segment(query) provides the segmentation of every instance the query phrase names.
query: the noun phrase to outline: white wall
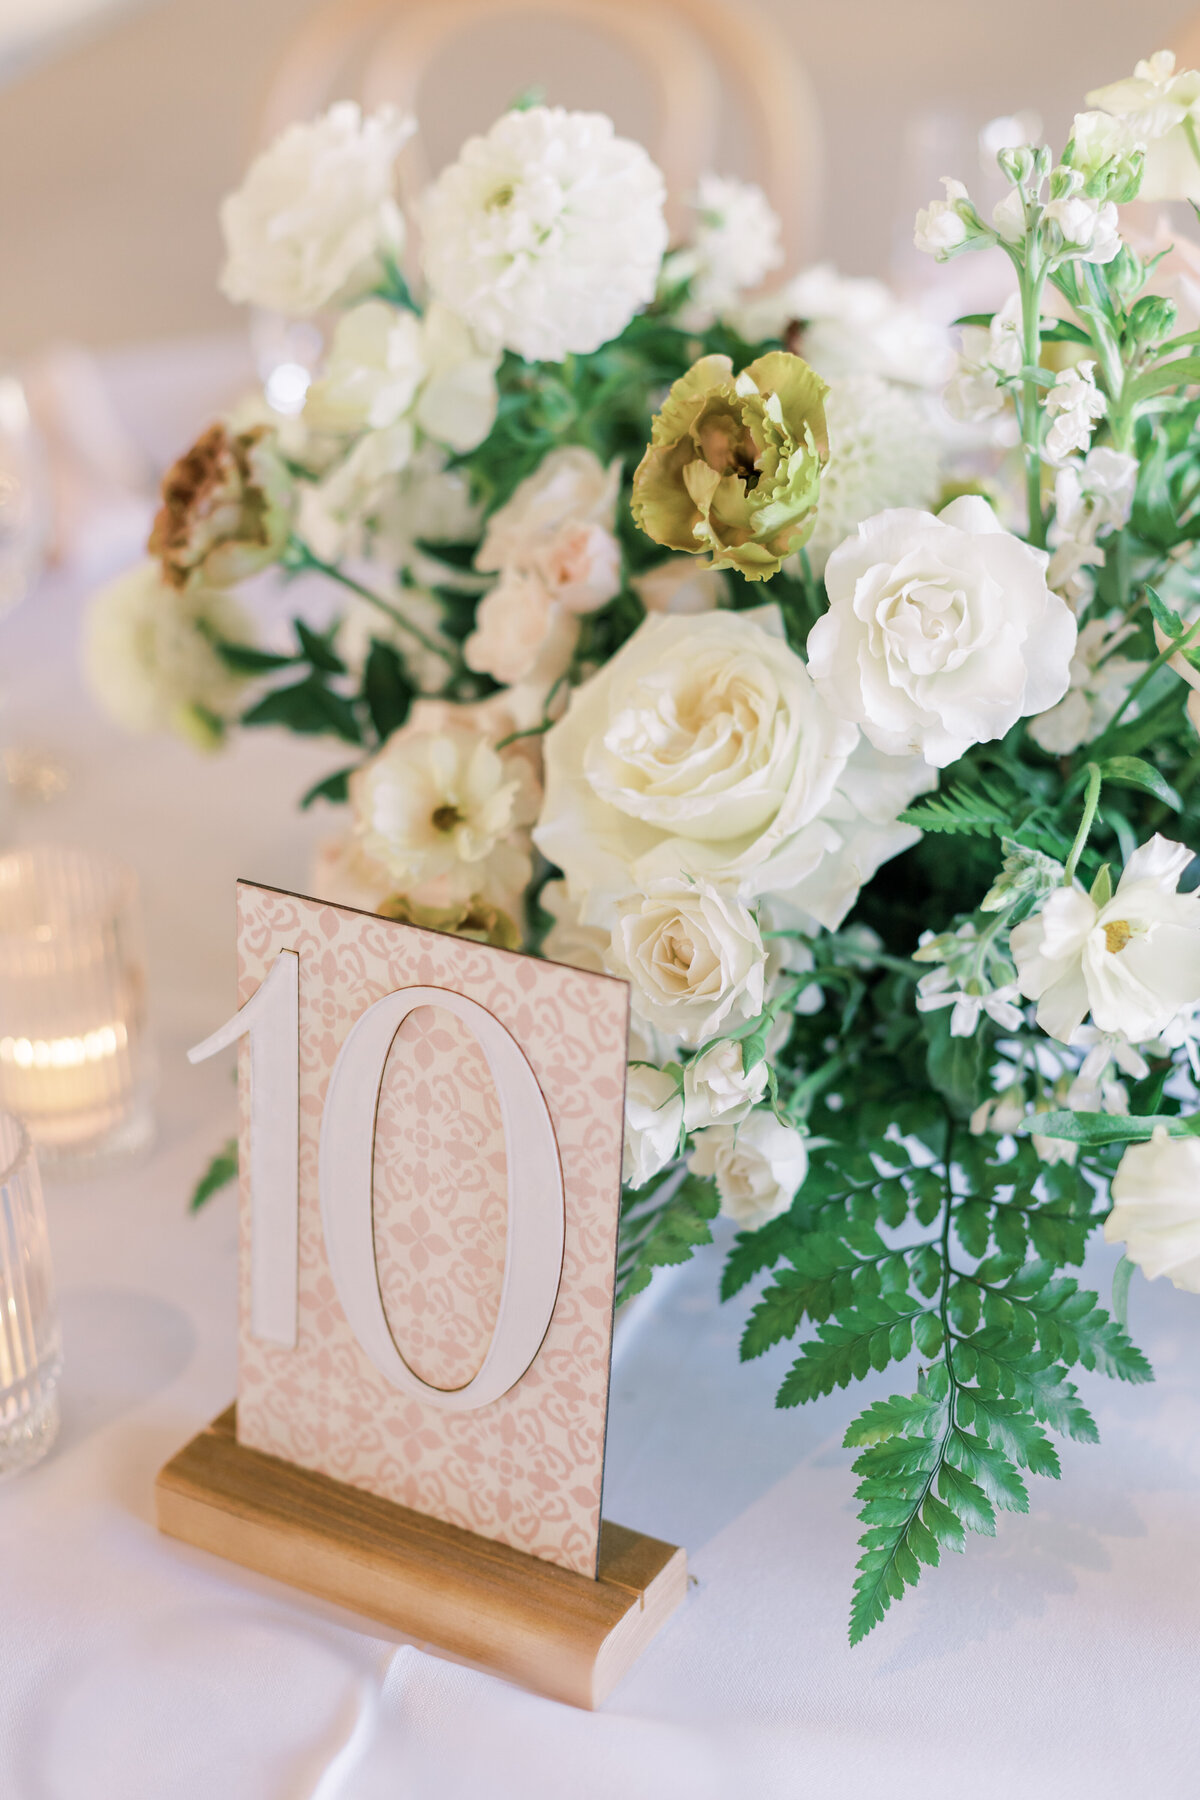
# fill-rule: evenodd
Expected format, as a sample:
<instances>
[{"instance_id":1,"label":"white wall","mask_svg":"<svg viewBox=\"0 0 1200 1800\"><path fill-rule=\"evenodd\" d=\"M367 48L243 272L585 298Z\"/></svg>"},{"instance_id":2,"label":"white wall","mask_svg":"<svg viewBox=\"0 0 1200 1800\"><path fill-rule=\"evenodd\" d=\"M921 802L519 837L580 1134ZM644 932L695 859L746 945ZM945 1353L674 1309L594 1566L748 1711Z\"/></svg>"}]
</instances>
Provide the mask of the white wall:
<instances>
[{"instance_id":1,"label":"white wall","mask_svg":"<svg viewBox=\"0 0 1200 1800\"><path fill-rule=\"evenodd\" d=\"M159 0L48 60L0 91L0 357L62 337L105 343L219 328L233 316L215 292L217 199L238 178L267 80L282 47L311 8L311 0ZM1130 71L1135 59L1169 43L1196 10L1197 0L938 0L759 0L807 64L821 101L828 162L821 250L851 271L887 271L915 206L946 162L970 156L971 133L995 114L1033 106L1057 139L1088 87ZM642 136L652 129L648 89L619 59L561 28L508 27L498 21L431 74L424 111L433 161L443 160L467 131L483 127L519 88L540 80L554 100L609 109L623 129ZM726 131L723 161L735 173L744 160L736 119Z\"/></svg>"}]
</instances>

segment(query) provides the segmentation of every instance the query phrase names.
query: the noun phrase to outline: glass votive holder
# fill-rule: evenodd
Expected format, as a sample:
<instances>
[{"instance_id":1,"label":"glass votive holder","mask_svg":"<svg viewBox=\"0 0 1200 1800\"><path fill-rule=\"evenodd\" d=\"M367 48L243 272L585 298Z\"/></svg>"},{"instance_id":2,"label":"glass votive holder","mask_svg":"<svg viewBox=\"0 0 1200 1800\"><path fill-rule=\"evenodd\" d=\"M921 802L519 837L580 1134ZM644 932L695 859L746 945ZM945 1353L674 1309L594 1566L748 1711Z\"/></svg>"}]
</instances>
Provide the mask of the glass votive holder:
<instances>
[{"instance_id":1,"label":"glass votive holder","mask_svg":"<svg viewBox=\"0 0 1200 1800\"><path fill-rule=\"evenodd\" d=\"M38 1461L50 1449L60 1425L57 1386L61 1365L61 1338L54 1298L45 1214L37 1163L30 1137L21 1122L8 1113L0 1113L0 1480Z\"/></svg>"},{"instance_id":2,"label":"glass votive holder","mask_svg":"<svg viewBox=\"0 0 1200 1800\"><path fill-rule=\"evenodd\" d=\"M0 1103L25 1121L44 1173L82 1173L145 1148L153 1136L152 1059L146 1025L146 978L136 878L131 871L107 857L56 847L32 847L0 856Z\"/></svg>"}]
</instances>

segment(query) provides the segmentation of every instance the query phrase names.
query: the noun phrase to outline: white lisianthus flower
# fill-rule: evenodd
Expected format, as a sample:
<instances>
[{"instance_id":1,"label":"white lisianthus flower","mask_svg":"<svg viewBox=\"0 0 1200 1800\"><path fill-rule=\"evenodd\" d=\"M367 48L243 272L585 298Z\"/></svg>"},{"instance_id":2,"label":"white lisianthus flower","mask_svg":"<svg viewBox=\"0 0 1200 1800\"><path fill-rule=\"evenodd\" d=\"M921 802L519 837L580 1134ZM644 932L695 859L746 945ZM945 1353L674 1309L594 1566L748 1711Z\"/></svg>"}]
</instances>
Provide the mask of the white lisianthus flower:
<instances>
[{"instance_id":1,"label":"white lisianthus flower","mask_svg":"<svg viewBox=\"0 0 1200 1800\"><path fill-rule=\"evenodd\" d=\"M714 610L723 604L727 591L723 574L701 564L691 556L677 556L670 558L631 580L630 584L647 613L697 614Z\"/></svg>"},{"instance_id":2,"label":"white lisianthus flower","mask_svg":"<svg viewBox=\"0 0 1200 1800\"><path fill-rule=\"evenodd\" d=\"M963 422L981 422L1001 412L1008 398L1001 381L1018 376L1024 364L1023 330L1020 294L1014 292L995 314L988 326L966 326L962 328L962 348L956 373L948 385L944 396L947 408L953 417Z\"/></svg>"},{"instance_id":3,"label":"white lisianthus flower","mask_svg":"<svg viewBox=\"0 0 1200 1800\"><path fill-rule=\"evenodd\" d=\"M1118 646L1137 629L1117 615L1091 620L1080 629L1075 651L1070 664L1070 685L1067 693L1058 704L1029 722L1029 736L1051 755L1066 755L1100 735L1118 711L1132 683L1147 667L1146 663L1114 654Z\"/></svg>"},{"instance_id":4,"label":"white lisianthus flower","mask_svg":"<svg viewBox=\"0 0 1200 1800\"><path fill-rule=\"evenodd\" d=\"M427 307L421 321L421 356L425 371L415 410L416 421L423 432L461 455L474 449L490 434L499 404L496 376L500 358L496 351L482 347L467 323L435 299Z\"/></svg>"},{"instance_id":5,"label":"white lisianthus flower","mask_svg":"<svg viewBox=\"0 0 1200 1800\"><path fill-rule=\"evenodd\" d=\"M368 527L394 487L397 478L408 466L414 454L415 434L410 418L404 417L385 429L364 432L342 458L334 463L317 482L298 483L298 528L300 536L316 555L330 562L361 551L369 535Z\"/></svg>"},{"instance_id":6,"label":"white lisianthus flower","mask_svg":"<svg viewBox=\"0 0 1200 1800\"><path fill-rule=\"evenodd\" d=\"M966 243L971 228L961 211L963 203L970 203L967 190L962 182L947 176L941 178L946 198L934 200L917 214L914 231L914 244L918 250L943 260Z\"/></svg>"},{"instance_id":7,"label":"white lisianthus flower","mask_svg":"<svg viewBox=\"0 0 1200 1800\"><path fill-rule=\"evenodd\" d=\"M748 1074L744 1069L742 1044L727 1040L703 1051L686 1065L684 1072L684 1124L689 1133L717 1125L735 1125L741 1123L765 1095L768 1077L768 1064L761 1059Z\"/></svg>"},{"instance_id":8,"label":"white lisianthus flower","mask_svg":"<svg viewBox=\"0 0 1200 1800\"><path fill-rule=\"evenodd\" d=\"M589 353L618 335L637 311L653 299L667 237L662 176L641 146L615 136L611 121L602 115L537 106L503 115L485 137L471 138L426 194L423 215L423 265L432 292L466 320L484 340L510 349L531 360L561 361L568 353Z\"/></svg>"},{"instance_id":9,"label":"white lisianthus flower","mask_svg":"<svg viewBox=\"0 0 1200 1800\"><path fill-rule=\"evenodd\" d=\"M1200 1293L1200 1137L1172 1137L1160 1125L1148 1142L1131 1144L1125 1151L1110 1187L1114 1204L1103 1228L1107 1243L1124 1243L1126 1256L1151 1280L1165 1274L1175 1287L1190 1293Z\"/></svg>"},{"instance_id":10,"label":"white lisianthus flower","mask_svg":"<svg viewBox=\"0 0 1200 1800\"><path fill-rule=\"evenodd\" d=\"M1087 453L1095 425L1107 410L1107 400L1094 381L1095 362L1087 360L1060 373L1045 397L1045 411L1051 422L1044 444L1044 455L1050 463L1060 466L1074 453Z\"/></svg>"},{"instance_id":11,"label":"white lisianthus flower","mask_svg":"<svg viewBox=\"0 0 1200 1800\"><path fill-rule=\"evenodd\" d=\"M340 837L328 839L318 845L310 869L310 893L330 903L372 913L395 890L395 883L386 869L366 854L356 837L351 833Z\"/></svg>"},{"instance_id":12,"label":"white lisianthus flower","mask_svg":"<svg viewBox=\"0 0 1200 1800\"><path fill-rule=\"evenodd\" d=\"M696 1174L715 1177L722 1213L747 1230L755 1230L788 1210L808 1172L807 1144L799 1132L781 1123L769 1110L760 1107L739 1125L719 1124L700 1132L695 1141L688 1167Z\"/></svg>"},{"instance_id":13,"label":"white lisianthus flower","mask_svg":"<svg viewBox=\"0 0 1200 1800\"><path fill-rule=\"evenodd\" d=\"M799 272L778 289L747 301L729 317L748 342L784 337L826 381L835 382L847 376L870 374L891 382L928 390L942 386L952 361L948 335L943 326L897 298L884 283L870 278L844 277L826 263Z\"/></svg>"},{"instance_id":14,"label":"white lisianthus flower","mask_svg":"<svg viewBox=\"0 0 1200 1800\"><path fill-rule=\"evenodd\" d=\"M1045 585L1046 555L1003 530L987 501L970 495L954 501L938 515L907 509L888 510L864 522L830 557L825 573L831 610L813 626L808 642L809 665L822 697L834 712L859 724L876 747L891 755L920 754L937 768L953 763L971 744L1002 737L1020 717L1044 711L1066 692L1077 627L1068 606Z\"/></svg>"},{"instance_id":15,"label":"white lisianthus flower","mask_svg":"<svg viewBox=\"0 0 1200 1800\"><path fill-rule=\"evenodd\" d=\"M447 702L423 701L414 706L408 720L350 780L350 799L356 834L366 856L389 872L394 889L421 905L448 906L481 896L511 912L533 873L526 828L536 814L539 788L530 762L519 746L497 752L503 720L500 712L488 706L456 706Z\"/></svg>"},{"instance_id":16,"label":"white lisianthus flower","mask_svg":"<svg viewBox=\"0 0 1200 1800\"><path fill-rule=\"evenodd\" d=\"M323 375L308 388L304 410L305 423L313 430L347 434L393 426L410 408L425 370L421 350L421 325L415 314L377 299L366 301L342 315L337 323Z\"/></svg>"},{"instance_id":17,"label":"white lisianthus flower","mask_svg":"<svg viewBox=\"0 0 1200 1800\"><path fill-rule=\"evenodd\" d=\"M1145 145L1145 164L1138 198L1149 201L1200 200L1200 163L1195 150L1197 125L1200 120L1200 73L1189 70L1176 72L1174 54L1162 51L1136 65L1134 76L1090 92L1087 103L1124 121L1137 141Z\"/></svg>"},{"instance_id":18,"label":"white lisianthus flower","mask_svg":"<svg viewBox=\"0 0 1200 1800\"><path fill-rule=\"evenodd\" d=\"M610 970L631 983L631 1007L636 1017L694 1047L722 1031L759 1016L764 1004L766 952L754 916L730 894L703 880L667 877L647 883L644 893L627 897L618 903L607 960Z\"/></svg>"},{"instance_id":19,"label":"white lisianthus flower","mask_svg":"<svg viewBox=\"0 0 1200 1800\"><path fill-rule=\"evenodd\" d=\"M202 748L212 748L221 738L225 720L233 714L247 679L228 669L213 646L212 638L250 645L255 635L247 614L228 590L208 588L193 581L181 589L165 582L157 562L146 562L118 576L92 596L84 623L83 669L90 691L106 713L125 729L139 734L172 731Z\"/></svg>"},{"instance_id":20,"label":"white lisianthus flower","mask_svg":"<svg viewBox=\"0 0 1200 1800\"><path fill-rule=\"evenodd\" d=\"M780 222L761 188L752 183L710 174L702 175L691 203L698 218L690 246L672 259L674 274L691 276L690 305L685 311L685 323L704 323L728 310L742 293L758 286L768 273L784 261Z\"/></svg>"},{"instance_id":21,"label":"white lisianthus flower","mask_svg":"<svg viewBox=\"0 0 1200 1800\"><path fill-rule=\"evenodd\" d=\"M831 552L865 519L890 507L930 507L938 494L940 481L940 445L934 422L918 397L873 375L858 375L833 383L824 403L829 439L829 459L821 478L816 525L806 548L814 572L822 573Z\"/></svg>"},{"instance_id":22,"label":"white lisianthus flower","mask_svg":"<svg viewBox=\"0 0 1200 1800\"><path fill-rule=\"evenodd\" d=\"M635 1189L644 1187L672 1161L678 1151L683 1115L683 1104L676 1079L665 1071L638 1063L630 1063L626 1073L623 1181Z\"/></svg>"},{"instance_id":23,"label":"white lisianthus flower","mask_svg":"<svg viewBox=\"0 0 1200 1800\"><path fill-rule=\"evenodd\" d=\"M819 698L802 660L787 646L775 607L733 615L727 612L649 616L613 658L573 693L567 712L544 739L547 789L536 841L548 859L563 869L570 892L588 923L604 924L613 902L661 877L691 874L726 884L744 903L766 892L784 892L817 870L823 856L843 846L836 829L819 823L858 739L854 728L833 716Z\"/></svg>"},{"instance_id":24,"label":"white lisianthus flower","mask_svg":"<svg viewBox=\"0 0 1200 1800\"><path fill-rule=\"evenodd\" d=\"M1055 172L1071 176L1070 190L1047 202L1043 210L1043 224L1052 228L1058 257L1066 259L1080 259L1099 264L1109 263L1119 252L1121 245L1116 204L1110 201L1099 201L1083 192L1083 177L1076 170Z\"/></svg>"},{"instance_id":25,"label":"white lisianthus flower","mask_svg":"<svg viewBox=\"0 0 1200 1800\"><path fill-rule=\"evenodd\" d=\"M334 301L344 301L366 292L380 279L382 254L397 255L404 242L404 222L393 197L394 160L416 123L388 106L365 118L353 102L339 102L314 122L291 125L253 162L240 189L222 202L220 217L227 255L220 285L227 298L295 316L309 316Z\"/></svg>"},{"instance_id":26,"label":"white lisianthus flower","mask_svg":"<svg viewBox=\"0 0 1200 1800\"><path fill-rule=\"evenodd\" d=\"M1100 906L1079 886L1052 891L1039 913L1012 930L1010 945L1022 994L1038 1002L1037 1023L1051 1036L1068 1043L1089 1013L1101 1032L1122 1034L1131 1043L1142 1043L1164 1031L1182 1010L1200 1001L1200 895L1177 893L1177 883L1194 856L1189 848L1156 835L1131 855L1112 898Z\"/></svg>"},{"instance_id":27,"label":"white lisianthus flower","mask_svg":"<svg viewBox=\"0 0 1200 1800\"><path fill-rule=\"evenodd\" d=\"M610 942L610 933L597 927L584 925L580 920L578 909L571 901L564 882L560 880L551 880L542 887L538 896L538 903L554 922L542 941L541 954L548 960L599 973L607 973L606 955Z\"/></svg>"}]
</instances>

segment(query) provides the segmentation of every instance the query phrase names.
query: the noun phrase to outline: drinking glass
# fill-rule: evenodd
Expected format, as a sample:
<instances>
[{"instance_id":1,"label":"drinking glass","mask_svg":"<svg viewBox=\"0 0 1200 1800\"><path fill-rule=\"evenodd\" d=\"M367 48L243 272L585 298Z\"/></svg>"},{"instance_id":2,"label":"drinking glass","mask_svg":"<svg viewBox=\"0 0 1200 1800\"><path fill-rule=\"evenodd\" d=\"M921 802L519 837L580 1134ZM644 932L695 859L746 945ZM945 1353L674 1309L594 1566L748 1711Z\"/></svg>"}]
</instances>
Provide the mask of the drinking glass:
<instances>
[{"instance_id":1,"label":"drinking glass","mask_svg":"<svg viewBox=\"0 0 1200 1800\"><path fill-rule=\"evenodd\" d=\"M153 1136L151 1051L146 1030L146 981L137 882L131 871L107 857L43 845L0 856L0 1102L25 1120L45 1172L84 1172L142 1149Z\"/></svg>"},{"instance_id":2,"label":"drinking glass","mask_svg":"<svg viewBox=\"0 0 1200 1800\"><path fill-rule=\"evenodd\" d=\"M59 1427L57 1384L61 1367L61 1339L54 1299L45 1215L37 1163L29 1135L18 1118L0 1112L0 1480L36 1462L50 1449Z\"/></svg>"}]
</instances>

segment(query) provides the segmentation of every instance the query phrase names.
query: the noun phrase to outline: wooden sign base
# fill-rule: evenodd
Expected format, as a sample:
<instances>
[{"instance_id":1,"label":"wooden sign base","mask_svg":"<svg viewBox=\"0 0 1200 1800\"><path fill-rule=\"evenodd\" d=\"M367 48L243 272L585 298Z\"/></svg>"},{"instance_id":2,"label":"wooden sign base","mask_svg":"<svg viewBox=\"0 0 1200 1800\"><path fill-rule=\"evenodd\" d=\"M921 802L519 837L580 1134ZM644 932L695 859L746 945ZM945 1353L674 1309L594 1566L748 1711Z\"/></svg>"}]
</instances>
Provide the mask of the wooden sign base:
<instances>
[{"instance_id":1,"label":"wooden sign base","mask_svg":"<svg viewBox=\"0 0 1200 1800\"><path fill-rule=\"evenodd\" d=\"M415 1640L478 1664L552 1698L592 1710L600 1705L683 1600L687 1582L685 1551L605 1521L601 1528L599 1578L594 1580L238 1444L232 1406L161 1469L156 1481L157 1524L162 1532L381 1622Z\"/></svg>"}]
</instances>

